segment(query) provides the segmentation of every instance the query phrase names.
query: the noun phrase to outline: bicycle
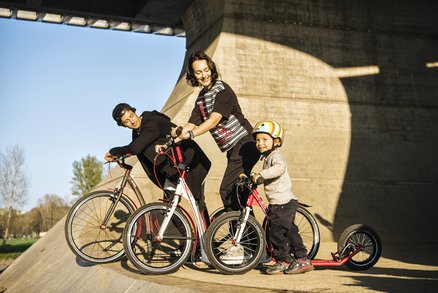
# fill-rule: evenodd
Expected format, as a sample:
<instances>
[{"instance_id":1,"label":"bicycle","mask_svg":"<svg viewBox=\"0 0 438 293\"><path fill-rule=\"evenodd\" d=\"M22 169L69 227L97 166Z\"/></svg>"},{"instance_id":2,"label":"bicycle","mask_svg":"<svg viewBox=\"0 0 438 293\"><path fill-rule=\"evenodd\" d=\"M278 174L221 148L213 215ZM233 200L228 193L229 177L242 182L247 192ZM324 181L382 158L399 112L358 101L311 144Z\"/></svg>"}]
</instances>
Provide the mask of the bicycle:
<instances>
[{"instance_id":1,"label":"bicycle","mask_svg":"<svg viewBox=\"0 0 438 293\"><path fill-rule=\"evenodd\" d=\"M245 190L250 191L245 206L241 211L226 212L219 216L213 221L208 230L205 239L206 255L214 267L223 273L228 274L242 274L250 270L259 264L265 253L266 247L268 244L268 256L271 250L267 241L268 237L267 224L267 208L261 196L257 190L257 184L253 183L252 180L242 173L236 186L237 190L236 194L240 194ZM308 249L308 255L311 260L315 257L319 248L320 240L320 232L316 221L310 212L305 208L309 205L299 203L294 224L295 223L299 229L304 244ZM259 206L265 215L263 226L259 223L253 215L253 206ZM237 257L234 259L225 259L224 257L231 252Z\"/></svg>"},{"instance_id":2,"label":"bicycle","mask_svg":"<svg viewBox=\"0 0 438 293\"><path fill-rule=\"evenodd\" d=\"M129 185L134 192L140 206L145 204L144 197L131 176L132 166L125 163L125 158L129 157L125 155L116 159L117 164L125 170L124 175L118 187L107 190L100 190L94 191L80 198L71 208L67 216L65 224L65 237L68 245L72 252L84 261L97 264L106 263L120 260L124 256L123 243L122 241L123 229L129 216L137 209L135 202L130 196L124 193L125 186Z\"/></svg>"},{"instance_id":3,"label":"bicycle","mask_svg":"<svg viewBox=\"0 0 438 293\"><path fill-rule=\"evenodd\" d=\"M123 244L126 255L130 262L141 272L147 274L165 274L177 271L187 260L190 255L193 259L199 242L201 259L208 264L203 245L204 233L206 229L206 224L199 210L197 203L188 186L185 180L185 176L189 170L187 166L183 164L177 164L173 159L169 152L174 146L174 139L170 137L166 143L165 149L160 151L156 156L166 155L178 171L179 177L175 192L172 198L168 199L163 199L163 202L154 202L141 207L132 214L129 218L123 232ZM180 205L182 198L186 199L194 216L194 220L185 208Z\"/></svg>"},{"instance_id":4,"label":"bicycle","mask_svg":"<svg viewBox=\"0 0 438 293\"><path fill-rule=\"evenodd\" d=\"M260 224L251 214L253 205L258 205L266 213L266 207L257 190L257 185L252 182L250 178L242 175L239 185L251 190L244 210L234 212L228 212L216 218L209 228L205 240L206 254L212 265L221 272L227 274L243 274L258 265L266 248L269 231L266 230L268 220L265 216L263 225L265 231ZM313 266L338 266L345 265L354 270L367 270L376 264L380 257L382 249L381 241L377 233L369 226L358 224L347 227L341 235L338 241L338 251L332 254L332 260L325 260L315 259L319 246L319 228L313 216L301 205L297 210L298 217L301 213L310 225L313 235L313 242L309 246L309 241L304 234L306 230L296 223L299 228L305 246L310 247L308 254ZM233 251L234 261L224 258L228 251Z\"/></svg>"}]
</instances>

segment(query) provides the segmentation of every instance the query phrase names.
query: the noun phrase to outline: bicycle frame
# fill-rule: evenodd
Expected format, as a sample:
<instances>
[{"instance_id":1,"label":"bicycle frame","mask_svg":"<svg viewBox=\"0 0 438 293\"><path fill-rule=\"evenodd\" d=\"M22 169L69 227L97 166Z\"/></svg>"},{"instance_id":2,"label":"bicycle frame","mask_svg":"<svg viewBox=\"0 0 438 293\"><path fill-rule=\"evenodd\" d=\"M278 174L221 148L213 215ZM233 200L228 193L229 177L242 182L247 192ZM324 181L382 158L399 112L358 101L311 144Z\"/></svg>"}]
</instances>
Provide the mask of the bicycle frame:
<instances>
[{"instance_id":1,"label":"bicycle frame","mask_svg":"<svg viewBox=\"0 0 438 293\"><path fill-rule=\"evenodd\" d=\"M332 260L315 259L311 261L314 266L342 266L358 253L363 250L363 245L352 245L345 248L342 252L331 253L332 257ZM240 242L243 232L245 229L246 222L249 216L253 206L259 206L267 217L267 208L261 196L256 189L255 184L251 188L251 193L249 194L244 213L244 218L240 225L236 234L238 236L233 240L237 243Z\"/></svg>"},{"instance_id":2,"label":"bicycle frame","mask_svg":"<svg viewBox=\"0 0 438 293\"><path fill-rule=\"evenodd\" d=\"M183 212L184 212L191 224L193 229L194 235L194 244L193 249L195 249L197 244L198 237L199 237L201 253L202 258L203 262L208 263L208 259L205 252L204 247L204 236L206 228L205 222L203 220L197 204L195 199L188 186L185 180L186 171L185 169L180 172L180 176L173 199L169 203L168 208L168 212L165 217L158 233L155 240L160 241L164 239L164 234L171 220L172 216L178 206ZM179 203L182 198L186 199L188 201L195 218L193 223L193 219L190 215Z\"/></svg>"},{"instance_id":3,"label":"bicycle frame","mask_svg":"<svg viewBox=\"0 0 438 293\"><path fill-rule=\"evenodd\" d=\"M133 168L132 166L125 163L123 157L117 161L118 165L125 170L123 178L118 187L112 189L115 193L115 201L111 205L108 210L103 221L100 226L101 229L105 229L109 220L111 216L114 212L116 207L119 202L125 188L127 184L130 186L136 196L137 199L140 204L140 206L145 204L144 198L140 190L134 180L131 176L131 172ZM137 207L134 201L130 197L125 194L126 196L131 202L136 209Z\"/></svg>"},{"instance_id":4,"label":"bicycle frame","mask_svg":"<svg viewBox=\"0 0 438 293\"><path fill-rule=\"evenodd\" d=\"M127 155L113 158L112 162L116 162L123 171L122 176L115 178L111 188L105 188L101 190L96 190L80 198L71 208L66 218L65 227L65 234L67 243L73 252L85 261L93 263L105 263L121 259L124 254L122 243L123 233L122 234L127 218L137 209L139 205L145 205L145 200L137 185L131 175L133 167L125 162ZM136 195L135 196L129 191L129 195L124 192L128 185Z\"/></svg>"},{"instance_id":5,"label":"bicycle frame","mask_svg":"<svg viewBox=\"0 0 438 293\"><path fill-rule=\"evenodd\" d=\"M260 207L266 216L267 214L267 208L261 196L258 192L256 188L251 188L251 193L249 194L245 208L244 214L244 218L241 224L238 228L238 232L235 234L237 235L236 239L232 239L237 243L240 242L247 220L254 205Z\"/></svg>"},{"instance_id":6,"label":"bicycle frame","mask_svg":"<svg viewBox=\"0 0 438 293\"><path fill-rule=\"evenodd\" d=\"M321 267L334 266L341 266L345 264L347 262L354 256L364 249L362 245L356 245L354 246L352 245L345 248L344 247L344 251L335 253L331 253L332 257L332 260L327 260L317 259L311 260L312 264L316 267L321 266ZM340 255L342 257L338 257L336 254Z\"/></svg>"}]
</instances>

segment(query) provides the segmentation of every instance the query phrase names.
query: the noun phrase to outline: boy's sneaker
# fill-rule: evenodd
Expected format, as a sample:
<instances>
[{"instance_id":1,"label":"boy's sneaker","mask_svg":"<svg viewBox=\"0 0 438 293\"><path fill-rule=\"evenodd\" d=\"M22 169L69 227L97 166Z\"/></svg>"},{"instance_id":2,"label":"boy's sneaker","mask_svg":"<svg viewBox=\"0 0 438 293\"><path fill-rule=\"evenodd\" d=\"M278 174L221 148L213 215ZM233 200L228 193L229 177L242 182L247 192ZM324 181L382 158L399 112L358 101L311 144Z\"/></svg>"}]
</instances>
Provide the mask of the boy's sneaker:
<instances>
[{"instance_id":1,"label":"boy's sneaker","mask_svg":"<svg viewBox=\"0 0 438 293\"><path fill-rule=\"evenodd\" d=\"M273 275L285 272L285 271L290 265L289 263L285 263L280 261L281 262L276 262L274 266L267 268L266 273L270 275Z\"/></svg>"},{"instance_id":2,"label":"boy's sneaker","mask_svg":"<svg viewBox=\"0 0 438 293\"><path fill-rule=\"evenodd\" d=\"M221 261L228 265L236 265L241 264L244 260L244 251L243 247L239 244L235 246L234 245L227 249L227 250L224 254L219 257Z\"/></svg>"},{"instance_id":3,"label":"boy's sneaker","mask_svg":"<svg viewBox=\"0 0 438 293\"><path fill-rule=\"evenodd\" d=\"M309 259L305 258L306 259L300 259L296 260L292 263L290 265L284 272L286 274L295 274L304 273L310 271L314 269L314 267Z\"/></svg>"}]
</instances>

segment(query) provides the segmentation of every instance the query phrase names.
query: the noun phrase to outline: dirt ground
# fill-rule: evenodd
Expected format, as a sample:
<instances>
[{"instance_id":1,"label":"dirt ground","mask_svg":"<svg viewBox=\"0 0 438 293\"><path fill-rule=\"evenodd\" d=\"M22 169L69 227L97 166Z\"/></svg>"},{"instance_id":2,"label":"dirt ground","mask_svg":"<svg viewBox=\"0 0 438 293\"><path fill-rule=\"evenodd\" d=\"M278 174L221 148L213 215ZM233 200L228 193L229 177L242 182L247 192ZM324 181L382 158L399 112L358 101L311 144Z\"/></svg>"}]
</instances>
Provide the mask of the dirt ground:
<instances>
[{"instance_id":1,"label":"dirt ground","mask_svg":"<svg viewBox=\"0 0 438 293\"><path fill-rule=\"evenodd\" d=\"M12 259L0 259L0 274L15 260L11 258Z\"/></svg>"}]
</instances>

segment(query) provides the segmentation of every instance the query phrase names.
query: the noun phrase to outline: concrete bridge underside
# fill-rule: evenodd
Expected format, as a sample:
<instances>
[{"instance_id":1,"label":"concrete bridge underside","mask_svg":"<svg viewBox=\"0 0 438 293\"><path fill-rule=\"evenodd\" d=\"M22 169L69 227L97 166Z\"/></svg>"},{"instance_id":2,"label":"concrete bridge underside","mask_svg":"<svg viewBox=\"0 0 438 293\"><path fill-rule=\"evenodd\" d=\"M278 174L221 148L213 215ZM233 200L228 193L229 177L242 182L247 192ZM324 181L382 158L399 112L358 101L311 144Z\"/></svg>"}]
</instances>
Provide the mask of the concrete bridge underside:
<instances>
[{"instance_id":1,"label":"concrete bridge underside","mask_svg":"<svg viewBox=\"0 0 438 293\"><path fill-rule=\"evenodd\" d=\"M294 185L294 191L302 201L312 205L311 211L318 217L323 240L337 240L344 228L355 223L369 224L376 229L384 241L438 241L438 235L430 230L430 225L438 224L438 217L434 211L438 201L438 131L437 99L438 95L438 20L435 16L437 5L429 2L391 1L383 3L364 1L194 1L182 16L187 40L187 57L193 50L205 50L217 63L223 80L229 83L236 92L245 114L253 124L262 119L273 118L285 126L286 140L283 148ZM187 86L183 73L163 110L181 125L187 121L199 90ZM197 139L213 161L213 169L210 173L207 185L207 201L211 210L220 205L218 189L224 167L225 159L207 134ZM383 251L389 257L390 251Z\"/></svg>"},{"instance_id":2,"label":"concrete bridge underside","mask_svg":"<svg viewBox=\"0 0 438 293\"><path fill-rule=\"evenodd\" d=\"M243 110L251 123L268 118L275 119L285 127L285 143L283 149L294 185L294 191L302 201L312 205L311 210L318 220L323 240L337 240L343 229L352 224L365 223L375 228L384 242L399 241L438 242L438 235L432 227L438 225L438 217L435 210L438 205L438 40L437 4L432 1L383 1L221 0L187 1L179 16L187 41L187 55L196 50L205 50L217 64L223 80L230 84L237 94ZM196 139L214 162L208 178L206 196L210 211L221 205L218 190L226 160L208 134ZM186 123L198 92L186 84L183 67L182 74L162 111L179 123ZM160 193L145 178L141 187L153 190L150 200L156 200ZM135 169L138 176L144 174L138 163ZM383 254L391 258L391 252L383 250ZM168 4L179 1L162 1ZM20 1L25 4L35 1ZM171 23L160 23L165 27ZM45 3L57 1L36 1ZM112 185L113 181L104 184Z\"/></svg>"}]
</instances>

